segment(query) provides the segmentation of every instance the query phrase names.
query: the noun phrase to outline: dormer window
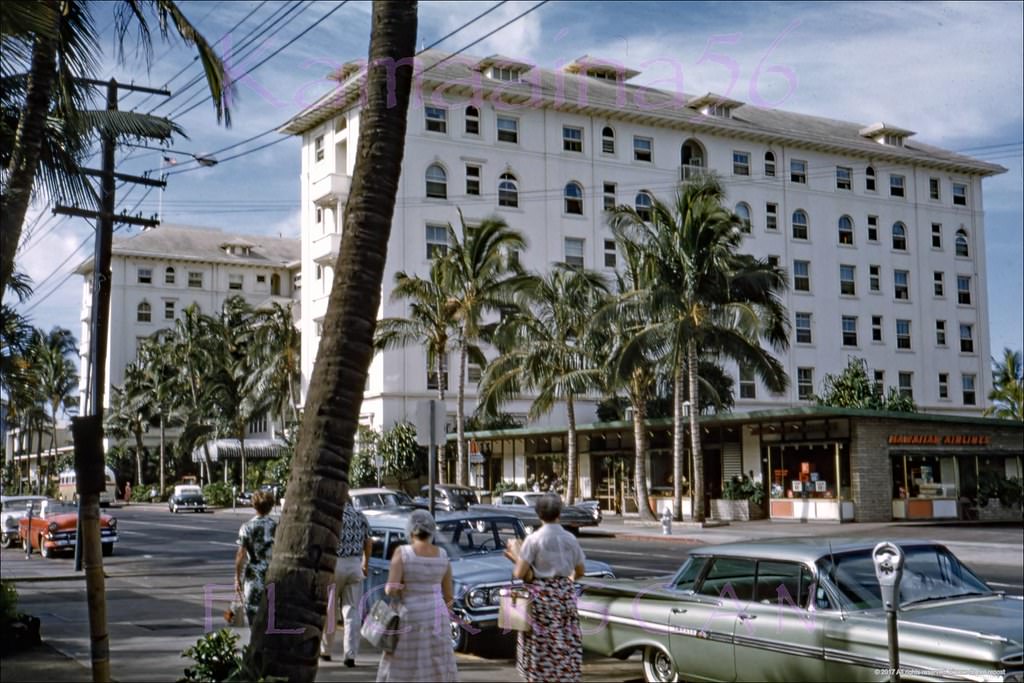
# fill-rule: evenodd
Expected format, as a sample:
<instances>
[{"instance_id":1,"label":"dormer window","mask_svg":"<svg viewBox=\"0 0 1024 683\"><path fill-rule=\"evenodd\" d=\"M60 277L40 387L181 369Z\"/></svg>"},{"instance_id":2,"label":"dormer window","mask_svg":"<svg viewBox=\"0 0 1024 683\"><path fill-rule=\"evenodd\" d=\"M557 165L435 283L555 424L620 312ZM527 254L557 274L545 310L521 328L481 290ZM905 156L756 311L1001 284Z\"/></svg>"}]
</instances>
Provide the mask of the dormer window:
<instances>
[{"instance_id":1,"label":"dormer window","mask_svg":"<svg viewBox=\"0 0 1024 683\"><path fill-rule=\"evenodd\" d=\"M494 66L489 69L488 76L493 79L508 82L521 82L522 71L520 69L508 66Z\"/></svg>"},{"instance_id":2,"label":"dormer window","mask_svg":"<svg viewBox=\"0 0 1024 683\"><path fill-rule=\"evenodd\" d=\"M883 122L878 122L865 127L859 130L860 135L870 138L881 144L897 147L903 147L906 138L914 135L915 133L911 131L887 124Z\"/></svg>"},{"instance_id":3,"label":"dormer window","mask_svg":"<svg viewBox=\"0 0 1024 683\"><path fill-rule=\"evenodd\" d=\"M738 107L742 106L742 102L729 99L724 96L709 92L709 93L690 101L686 106L700 111L703 115L719 118L727 119L731 118L731 112Z\"/></svg>"}]
</instances>

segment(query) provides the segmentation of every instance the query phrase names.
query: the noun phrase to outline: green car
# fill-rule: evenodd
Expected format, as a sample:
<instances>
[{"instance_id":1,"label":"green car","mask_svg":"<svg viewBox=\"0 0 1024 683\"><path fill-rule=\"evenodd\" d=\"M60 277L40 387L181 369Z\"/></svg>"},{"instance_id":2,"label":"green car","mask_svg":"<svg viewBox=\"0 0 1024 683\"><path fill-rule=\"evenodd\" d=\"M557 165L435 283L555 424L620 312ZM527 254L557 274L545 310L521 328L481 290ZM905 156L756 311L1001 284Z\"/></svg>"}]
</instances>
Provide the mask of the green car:
<instances>
[{"instance_id":1,"label":"green car","mask_svg":"<svg viewBox=\"0 0 1024 683\"><path fill-rule=\"evenodd\" d=\"M603 655L623 658L640 651L647 681L887 681L889 664L886 620L872 558L875 542L813 538L727 544L696 549L674 576L651 580L587 580L578 605L585 649ZM901 680L1024 681L1024 601L993 590L939 543L910 541L898 544L906 557L899 596L898 631Z\"/></svg>"}]
</instances>

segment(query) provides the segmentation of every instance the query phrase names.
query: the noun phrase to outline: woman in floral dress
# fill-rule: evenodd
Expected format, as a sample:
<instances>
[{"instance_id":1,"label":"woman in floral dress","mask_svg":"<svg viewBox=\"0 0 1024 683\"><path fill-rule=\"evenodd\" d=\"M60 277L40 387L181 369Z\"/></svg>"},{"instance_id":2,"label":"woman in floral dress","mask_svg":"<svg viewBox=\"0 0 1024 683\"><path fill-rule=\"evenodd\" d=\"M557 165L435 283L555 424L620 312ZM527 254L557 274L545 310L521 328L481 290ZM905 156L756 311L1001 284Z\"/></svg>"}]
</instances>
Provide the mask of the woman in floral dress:
<instances>
[{"instance_id":1,"label":"woman in floral dress","mask_svg":"<svg viewBox=\"0 0 1024 683\"><path fill-rule=\"evenodd\" d=\"M266 590L265 579L272 555L272 550L277 521L268 516L274 505L274 500L270 492L260 491L253 495L252 503L257 515L240 526L237 542L239 547L236 554L235 567L235 589L244 604L248 623L251 628Z\"/></svg>"}]
</instances>

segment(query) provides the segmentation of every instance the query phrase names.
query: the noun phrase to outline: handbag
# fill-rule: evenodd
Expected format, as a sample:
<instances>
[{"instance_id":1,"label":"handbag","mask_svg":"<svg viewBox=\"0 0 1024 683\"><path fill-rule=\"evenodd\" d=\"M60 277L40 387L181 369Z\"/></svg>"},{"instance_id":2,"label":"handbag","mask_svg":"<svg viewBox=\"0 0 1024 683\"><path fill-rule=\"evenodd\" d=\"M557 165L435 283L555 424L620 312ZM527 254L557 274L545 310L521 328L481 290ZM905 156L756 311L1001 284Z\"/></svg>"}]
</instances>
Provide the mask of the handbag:
<instances>
[{"instance_id":1,"label":"handbag","mask_svg":"<svg viewBox=\"0 0 1024 683\"><path fill-rule=\"evenodd\" d=\"M241 601L235 599L223 613L223 617L225 621L229 626L238 627L244 626L246 621L246 615L244 605Z\"/></svg>"},{"instance_id":2,"label":"handbag","mask_svg":"<svg viewBox=\"0 0 1024 683\"><path fill-rule=\"evenodd\" d=\"M398 611L385 598L376 602L367 615L361 627L361 634L369 643L387 653L393 653L397 645L399 633L400 619Z\"/></svg>"},{"instance_id":3,"label":"handbag","mask_svg":"<svg viewBox=\"0 0 1024 683\"><path fill-rule=\"evenodd\" d=\"M504 631L516 631L527 632L531 631L530 620L530 608L533 598L526 586L509 586L499 590L499 602L498 627Z\"/></svg>"}]
</instances>

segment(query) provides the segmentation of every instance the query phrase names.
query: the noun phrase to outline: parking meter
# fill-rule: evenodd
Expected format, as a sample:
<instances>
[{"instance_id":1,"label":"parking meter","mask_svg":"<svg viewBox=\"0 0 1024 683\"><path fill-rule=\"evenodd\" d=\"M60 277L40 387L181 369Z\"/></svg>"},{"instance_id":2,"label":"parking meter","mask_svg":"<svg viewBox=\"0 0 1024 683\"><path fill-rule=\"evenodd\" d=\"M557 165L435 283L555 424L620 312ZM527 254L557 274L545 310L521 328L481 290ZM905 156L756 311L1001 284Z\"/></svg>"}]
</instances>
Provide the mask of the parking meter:
<instances>
[{"instance_id":1,"label":"parking meter","mask_svg":"<svg viewBox=\"0 0 1024 683\"><path fill-rule=\"evenodd\" d=\"M32 520L34 508L34 502L29 502L27 506L27 518L28 524L26 532L26 537L23 541L25 551L27 559L30 559L32 551L31 544L31 538ZM43 551L41 547L39 551Z\"/></svg>"},{"instance_id":2,"label":"parking meter","mask_svg":"<svg viewBox=\"0 0 1024 683\"><path fill-rule=\"evenodd\" d=\"M890 542L879 542L871 552L877 578L879 582L883 606L886 611L890 670L890 681L899 681L899 652L897 622L897 615L899 604L899 586L902 576L905 558L901 549L896 545Z\"/></svg>"},{"instance_id":3,"label":"parking meter","mask_svg":"<svg viewBox=\"0 0 1024 683\"><path fill-rule=\"evenodd\" d=\"M236 508L236 504L238 496L238 486L232 486L232 509L235 510Z\"/></svg>"}]
</instances>

